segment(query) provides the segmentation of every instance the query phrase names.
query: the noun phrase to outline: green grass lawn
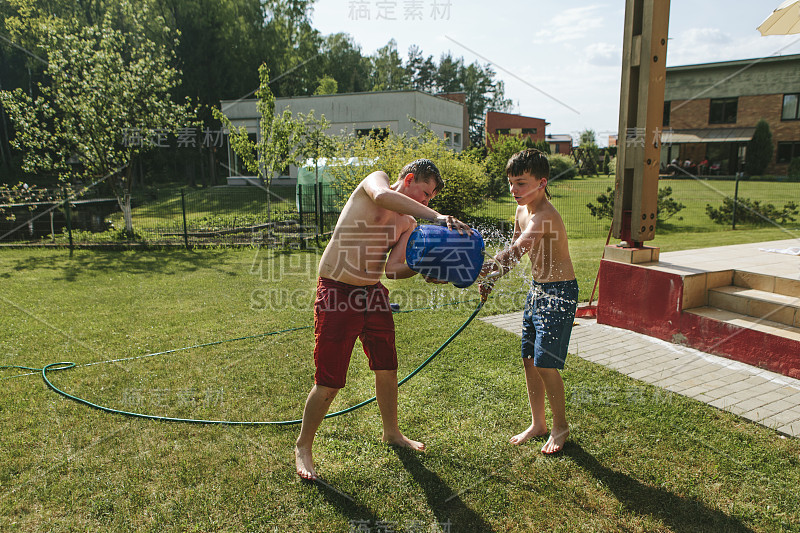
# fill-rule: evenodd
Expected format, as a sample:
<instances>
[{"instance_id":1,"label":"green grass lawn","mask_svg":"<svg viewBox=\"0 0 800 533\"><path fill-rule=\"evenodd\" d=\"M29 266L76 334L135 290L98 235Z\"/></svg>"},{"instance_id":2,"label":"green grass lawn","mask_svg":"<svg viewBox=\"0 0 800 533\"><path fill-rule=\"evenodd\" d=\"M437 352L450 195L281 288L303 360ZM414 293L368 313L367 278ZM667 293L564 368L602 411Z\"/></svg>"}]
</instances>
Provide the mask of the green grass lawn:
<instances>
[{"instance_id":1,"label":"green grass lawn","mask_svg":"<svg viewBox=\"0 0 800 533\"><path fill-rule=\"evenodd\" d=\"M425 441L429 449L421 454L394 449L380 443L380 421L376 405L322 423L314 454L324 484L305 484L295 475L292 448L299 428L203 426L147 421L105 414L67 400L49 391L38 375L14 377L19 371L0 370L0 531L216 531L345 532L362 523L373 530L382 521L400 531L449 521L451 532L610 531L795 531L800 529L800 443L706 405L639 382L573 356L564 373L572 435L563 455L544 458L539 452L543 439L515 448L507 439L530 423L517 337L476 320L435 361L400 390L400 424L408 436ZM32 249L0 251L0 364L40 365L71 360L81 365L312 324L312 302L318 253L228 249L112 252ZM145 358L86 366L50 375L55 384L71 393L110 407L167 416L241 420L297 419L313 379L313 333L307 329ZM477 302L443 305L476 298L477 290L435 286L413 279L387 283L404 310L438 304L443 307L395 315L401 376L415 368L469 316ZM784 238L777 230L659 236L662 250ZM332 409L347 407L374 394L372 375L357 345L345 387L336 399ZM583 299L588 297L604 238L571 241ZM499 283L482 315L520 309L524 274L519 270Z\"/></svg>"},{"instance_id":2,"label":"green grass lawn","mask_svg":"<svg viewBox=\"0 0 800 533\"><path fill-rule=\"evenodd\" d=\"M669 234L691 232L723 232L731 229L729 225L722 225L712 222L706 212L707 204L719 209L725 196L734 197L735 181L679 179L660 179L659 188L670 187L673 191L671 197L685 206L678 214L662 223L657 228L657 234ZM556 181L548 187L552 195L551 201L563 218L570 238L606 237L611 224L610 220L599 220L591 216L586 204L591 203L597 205L597 197L614 187L614 176L580 176L572 179ZM800 199L800 182L777 182L741 181L739 185L739 197L771 204L781 209L787 202ZM477 216L489 216L513 222L516 204L508 194L498 199L488 201L473 213ZM796 221L786 226L793 229L800 229L800 216ZM742 229L757 229L751 225L743 225L739 222L738 227Z\"/></svg>"},{"instance_id":3,"label":"green grass lawn","mask_svg":"<svg viewBox=\"0 0 800 533\"><path fill-rule=\"evenodd\" d=\"M196 189L175 186L160 188L149 195L145 194L136 198L136 206L132 210L133 223L135 228L156 232L174 231L183 231L183 211L181 189L184 193L183 201L187 214L187 225L190 230L199 229L206 230L232 227L263 223L267 218L267 191L254 186L218 187ZM273 219L282 220L287 213L296 213L295 190L294 186L275 185L271 186L272 212ZM110 220L116 225L122 225L122 212L111 215Z\"/></svg>"}]
</instances>

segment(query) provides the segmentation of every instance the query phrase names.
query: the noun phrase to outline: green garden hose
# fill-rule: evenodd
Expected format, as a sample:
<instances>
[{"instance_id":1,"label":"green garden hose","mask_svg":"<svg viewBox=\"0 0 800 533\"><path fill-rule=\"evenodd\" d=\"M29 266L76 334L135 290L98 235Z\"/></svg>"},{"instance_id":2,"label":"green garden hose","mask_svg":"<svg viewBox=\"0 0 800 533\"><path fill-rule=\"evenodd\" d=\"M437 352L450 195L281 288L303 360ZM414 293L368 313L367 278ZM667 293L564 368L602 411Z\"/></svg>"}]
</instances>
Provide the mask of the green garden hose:
<instances>
[{"instance_id":1,"label":"green garden hose","mask_svg":"<svg viewBox=\"0 0 800 533\"><path fill-rule=\"evenodd\" d=\"M37 372L41 371L42 378L50 389L64 397L76 402L99 410L108 413L152 420L198 424L209 424L239 426L261 426L266 425L283 426L301 423L302 419L275 421L259 421L255 422L241 421L209 420L179 418L151 415L119 410L95 404L89 401L70 394L56 387L48 378L47 373L77 368L74 362L58 362L47 364L42 369L14 365L2 366L0 369L7 368L15 368ZM430 362L437 356L466 328L482 309L485 302L481 301L467 320L436 350L414 370L398 382L398 387L402 385L423 369ZM312 326L302 326L262 334L210 342L130 358L120 359L104 362L117 362L159 355L235 341L261 337L309 328ZM332 413L326 414L325 419L348 413L367 405L377 399L373 396L365 401L345 409Z\"/></svg>"}]
</instances>

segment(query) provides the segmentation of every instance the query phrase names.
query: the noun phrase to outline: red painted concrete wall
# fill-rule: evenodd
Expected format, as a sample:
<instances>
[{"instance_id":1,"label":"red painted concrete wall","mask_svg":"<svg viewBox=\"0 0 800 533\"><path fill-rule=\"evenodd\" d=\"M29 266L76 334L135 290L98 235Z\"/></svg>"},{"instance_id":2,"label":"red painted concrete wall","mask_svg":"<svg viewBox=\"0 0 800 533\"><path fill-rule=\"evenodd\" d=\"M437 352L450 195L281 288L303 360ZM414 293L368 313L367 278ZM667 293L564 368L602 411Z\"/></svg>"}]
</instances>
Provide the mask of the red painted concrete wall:
<instances>
[{"instance_id":1,"label":"red painted concrete wall","mask_svg":"<svg viewBox=\"0 0 800 533\"><path fill-rule=\"evenodd\" d=\"M684 336L688 345L705 352L731 358L744 363L792 377L800 379L800 342L733 325L690 313L683 313L681 319L681 332Z\"/></svg>"},{"instance_id":2,"label":"red painted concrete wall","mask_svg":"<svg viewBox=\"0 0 800 533\"><path fill-rule=\"evenodd\" d=\"M683 311L683 280L680 275L657 271L635 265L602 260L599 273L599 292L597 316L598 323L626 329L661 339L686 345L708 353L714 354L800 379L800 342L729 324Z\"/></svg>"},{"instance_id":3,"label":"red painted concrete wall","mask_svg":"<svg viewBox=\"0 0 800 533\"><path fill-rule=\"evenodd\" d=\"M598 323L619 327L667 340L672 341L674 335L680 332L680 305L683 293L681 276L614 261L602 260L599 273Z\"/></svg>"}]
</instances>

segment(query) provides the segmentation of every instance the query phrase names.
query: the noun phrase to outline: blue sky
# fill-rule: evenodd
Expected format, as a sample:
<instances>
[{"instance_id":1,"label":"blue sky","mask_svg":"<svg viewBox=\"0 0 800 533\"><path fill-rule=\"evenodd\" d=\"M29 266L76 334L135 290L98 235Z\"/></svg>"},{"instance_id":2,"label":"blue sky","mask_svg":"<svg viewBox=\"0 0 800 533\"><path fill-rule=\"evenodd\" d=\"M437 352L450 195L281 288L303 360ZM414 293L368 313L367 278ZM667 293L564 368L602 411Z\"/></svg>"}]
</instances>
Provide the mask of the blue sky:
<instances>
[{"instance_id":1,"label":"blue sky","mask_svg":"<svg viewBox=\"0 0 800 533\"><path fill-rule=\"evenodd\" d=\"M467 61L493 62L499 78L505 82L506 95L514 101L514 112L546 119L550 124L548 133L576 135L585 128L595 129L600 145L606 145L608 135L617 130L624 12L624 0L607 1L495 0L490 2L478 0L316 0L312 17L314 26L324 34L347 32L361 45L363 54L371 54L394 37L403 56L412 44L419 45L424 54L437 58L448 50ZM800 35L762 37L756 28L782 0L672 0L667 61L668 66L800 53Z\"/></svg>"}]
</instances>

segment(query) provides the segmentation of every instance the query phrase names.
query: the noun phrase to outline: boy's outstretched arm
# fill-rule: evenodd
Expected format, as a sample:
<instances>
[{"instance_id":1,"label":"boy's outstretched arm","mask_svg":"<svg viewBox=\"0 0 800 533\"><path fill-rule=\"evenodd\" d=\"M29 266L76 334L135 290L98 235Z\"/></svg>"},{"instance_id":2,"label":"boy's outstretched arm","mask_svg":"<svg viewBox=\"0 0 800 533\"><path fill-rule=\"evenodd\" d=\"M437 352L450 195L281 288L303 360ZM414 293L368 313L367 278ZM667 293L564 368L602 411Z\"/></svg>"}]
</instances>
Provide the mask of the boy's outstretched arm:
<instances>
[{"instance_id":1,"label":"boy's outstretched arm","mask_svg":"<svg viewBox=\"0 0 800 533\"><path fill-rule=\"evenodd\" d=\"M377 171L372 173L364 179L363 186L366 193L377 205L385 209L427 220L445 223L449 229L454 229L460 232L470 232L469 226L450 215L443 215L407 196L390 188L390 181L388 175L382 171Z\"/></svg>"},{"instance_id":2,"label":"boy's outstretched arm","mask_svg":"<svg viewBox=\"0 0 800 533\"><path fill-rule=\"evenodd\" d=\"M537 245L541 239L543 234L536 216L534 217L523 231L515 232L515 238L510 246L500 251L483 265L480 276L492 282L509 272L521 259L526 254Z\"/></svg>"}]
</instances>

